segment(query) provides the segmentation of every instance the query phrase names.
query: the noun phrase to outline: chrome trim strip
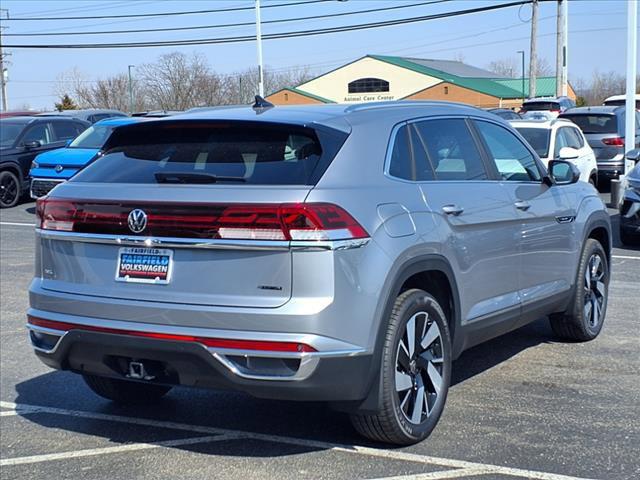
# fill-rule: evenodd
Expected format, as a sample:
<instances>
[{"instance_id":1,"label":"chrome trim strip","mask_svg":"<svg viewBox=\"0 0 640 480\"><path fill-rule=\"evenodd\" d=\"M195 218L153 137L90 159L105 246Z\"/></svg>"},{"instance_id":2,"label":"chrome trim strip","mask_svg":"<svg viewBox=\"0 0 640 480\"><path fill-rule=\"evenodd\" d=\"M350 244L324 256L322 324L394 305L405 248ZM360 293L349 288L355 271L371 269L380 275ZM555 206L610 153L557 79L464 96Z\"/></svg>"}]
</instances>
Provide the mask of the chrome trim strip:
<instances>
[{"instance_id":1,"label":"chrome trim strip","mask_svg":"<svg viewBox=\"0 0 640 480\"><path fill-rule=\"evenodd\" d=\"M269 381L300 381L309 377L315 370L319 363L319 358L315 357L305 357L300 360L300 364L297 371L292 375L260 375L248 373L246 371L242 371L238 366L229 360L223 355L217 353L213 353L213 357L235 375L245 379Z\"/></svg>"},{"instance_id":2,"label":"chrome trim strip","mask_svg":"<svg viewBox=\"0 0 640 480\"><path fill-rule=\"evenodd\" d=\"M93 234L74 232L47 230L36 228L36 232L41 238L57 240L72 241L87 243L110 244L121 246L134 246L176 248L226 249L233 250L265 250L276 251L301 250L307 251L328 250L342 250L362 247L369 243L370 238L341 240L319 241L290 241L240 240L206 239L197 239L170 237L131 237L108 234Z\"/></svg>"}]
</instances>

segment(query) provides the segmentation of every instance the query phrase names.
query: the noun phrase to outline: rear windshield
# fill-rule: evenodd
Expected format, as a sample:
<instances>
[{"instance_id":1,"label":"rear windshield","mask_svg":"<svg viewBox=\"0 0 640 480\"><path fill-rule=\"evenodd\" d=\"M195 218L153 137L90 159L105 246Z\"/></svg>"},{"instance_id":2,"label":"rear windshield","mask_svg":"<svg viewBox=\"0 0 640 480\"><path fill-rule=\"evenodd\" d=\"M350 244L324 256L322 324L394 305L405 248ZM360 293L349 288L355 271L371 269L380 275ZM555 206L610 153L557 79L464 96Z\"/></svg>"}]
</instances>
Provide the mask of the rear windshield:
<instances>
[{"instance_id":1,"label":"rear windshield","mask_svg":"<svg viewBox=\"0 0 640 480\"><path fill-rule=\"evenodd\" d=\"M550 130L539 128L529 128L517 127L516 129L525 139L541 158L545 158L548 156L550 139Z\"/></svg>"},{"instance_id":2,"label":"rear windshield","mask_svg":"<svg viewBox=\"0 0 640 480\"><path fill-rule=\"evenodd\" d=\"M601 134L617 133L618 129L617 121L615 115L605 114L566 114L561 117L571 121L577 125L582 130L584 134L592 134L603 133Z\"/></svg>"},{"instance_id":3,"label":"rear windshield","mask_svg":"<svg viewBox=\"0 0 640 480\"><path fill-rule=\"evenodd\" d=\"M541 102L526 102L522 107L522 111L526 112L531 111L549 111L553 110L558 111L560 110L560 104L557 102L553 102L543 101Z\"/></svg>"},{"instance_id":4,"label":"rear windshield","mask_svg":"<svg viewBox=\"0 0 640 480\"><path fill-rule=\"evenodd\" d=\"M332 130L328 132L292 125L251 122L209 122L179 121L167 122L163 121L122 127L115 130L105 147L105 155L74 177L73 181L82 182L125 183L221 183L291 185L313 185L318 180L346 138L346 134Z\"/></svg>"},{"instance_id":5,"label":"rear windshield","mask_svg":"<svg viewBox=\"0 0 640 480\"><path fill-rule=\"evenodd\" d=\"M101 149L109 137L115 126L99 125L93 125L87 129L77 137L73 141L68 147L72 148Z\"/></svg>"},{"instance_id":6,"label":"rear windshield","mask_svg":"<svg viewBox=\"0 0 640 480\"><path fill-rule=\"evenodd\" d=\"M624 99L617 99L615 100L605 100L603 104L603 105L608 106L625 106L626 104L626 100ZM640 100L635 100L635 105L636 109L640 109Z\"/></svg>"}]
</instances>

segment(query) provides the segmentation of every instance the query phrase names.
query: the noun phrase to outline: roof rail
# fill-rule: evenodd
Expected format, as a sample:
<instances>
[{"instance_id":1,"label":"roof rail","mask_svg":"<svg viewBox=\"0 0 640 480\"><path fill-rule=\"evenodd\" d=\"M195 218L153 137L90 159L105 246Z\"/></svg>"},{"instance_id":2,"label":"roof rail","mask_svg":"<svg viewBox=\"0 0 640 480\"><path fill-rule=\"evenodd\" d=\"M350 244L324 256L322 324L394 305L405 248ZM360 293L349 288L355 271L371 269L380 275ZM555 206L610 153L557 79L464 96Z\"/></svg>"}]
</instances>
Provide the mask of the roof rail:
<instances>
[{"instance_id":1,"label":"roof rail","mask_svg":"<svg viewBox=\"0 0 640 480\"><path fill-rule=\"evenodd\" d=\"M464 103L456 102L432 100L393 100L389 101L367 102L350 105L343 111L346 113L351 113L359 111L382 108L400 107L407 106L429 106L452 105L462 106L467 108L476 109L476 107Z\"/></svg>"}]
</instances>

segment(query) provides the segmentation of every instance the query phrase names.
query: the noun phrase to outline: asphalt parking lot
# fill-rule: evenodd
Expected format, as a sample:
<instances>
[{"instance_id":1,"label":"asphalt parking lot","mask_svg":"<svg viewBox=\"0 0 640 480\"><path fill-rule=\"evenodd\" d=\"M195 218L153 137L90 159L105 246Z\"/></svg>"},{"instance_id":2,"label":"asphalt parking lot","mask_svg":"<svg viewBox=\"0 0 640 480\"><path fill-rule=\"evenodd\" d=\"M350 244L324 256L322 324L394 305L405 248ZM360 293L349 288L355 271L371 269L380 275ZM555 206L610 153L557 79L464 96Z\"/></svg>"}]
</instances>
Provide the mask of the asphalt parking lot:
<instances>
[{"instance_id":1,"label":"asphalt parking lot","mask_svg":"<svg viewBox=\"0 0 640 480\"><path fill-rule=\"evenodd\" d=\"M364 443L351 428L348 419L319 404L266 401L235 393L176 388L159 404L148 407L117 407L91 393L78 375L50 370L33 356L24 327L28 285L32 277L34 204L28 203L0 213L0 381L0 478L5 479L176 479L185 478L264 479L433 479L456 478L499 479L531 478L551 480L573 477L607 479L640 479L640 328L640 249L621 248L616 237L607 321L600 337L587 345L556 342L544 319L468 351L454 365L454 378L444 415L429 441L407 448L392 448Z\"/></svg>"}]
</instances>

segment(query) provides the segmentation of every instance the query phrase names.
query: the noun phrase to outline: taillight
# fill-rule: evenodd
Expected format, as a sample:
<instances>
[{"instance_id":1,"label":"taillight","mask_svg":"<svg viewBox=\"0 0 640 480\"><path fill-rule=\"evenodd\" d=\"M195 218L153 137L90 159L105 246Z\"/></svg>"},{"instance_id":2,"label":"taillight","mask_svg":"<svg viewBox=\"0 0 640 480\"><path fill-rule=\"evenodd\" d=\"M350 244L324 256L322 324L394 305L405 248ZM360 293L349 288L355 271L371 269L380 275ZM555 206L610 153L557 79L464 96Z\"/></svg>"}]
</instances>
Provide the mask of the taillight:
<instances>
[{"instance_id":1,"label":"taillight","mask_svg":"<svg viewBox=\"0 0 640 480\"><path fill-rule=\"evenodd\" d=\"M45 197L37 201L37 226L42 229L104 234L132 235L128 222L129 213L135 209L142 209L148 217L145 228L135 235L148 236L242 240L309 241L355 239L368 238L367 232L349 213L339 206L327 203L273 204L186 204L141 202L137 203L110 203L82 200L50 199Z\"/></svg>"},{"instance_id":2,"label":"taillight","mask_svg":"<svg viewBox=\"0 0 640 480\"><path fill-rule=\"evenodd\" d=\"M315 348L306 344L295 342L270 341L256 340L228 339L176 334L172 334L129 330L61 322L30 316L28 316L28 324L63 332L75 330L132 336L163 340L199 343L211 348L230 349L273 352L292 352L305 353L316 352Z\"/></svg>"},{"instance_id":3,"label":"taillight","mask_svg":"<svg viewBox=\"0 0 640 480\"><path fill-rule=\"evenodd\" d=\"M602 139L602 141L605 145L612 146L624 146L624 139L620 137L610 137L612 138L608 138Z\"/></svg>"}]
</instances>

